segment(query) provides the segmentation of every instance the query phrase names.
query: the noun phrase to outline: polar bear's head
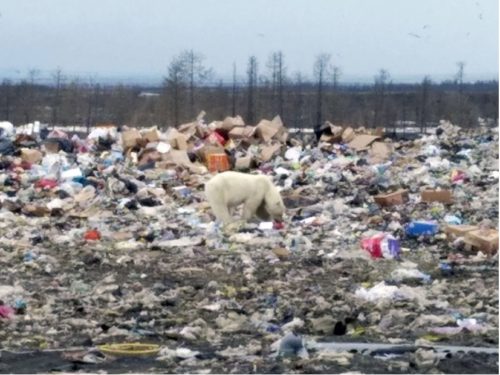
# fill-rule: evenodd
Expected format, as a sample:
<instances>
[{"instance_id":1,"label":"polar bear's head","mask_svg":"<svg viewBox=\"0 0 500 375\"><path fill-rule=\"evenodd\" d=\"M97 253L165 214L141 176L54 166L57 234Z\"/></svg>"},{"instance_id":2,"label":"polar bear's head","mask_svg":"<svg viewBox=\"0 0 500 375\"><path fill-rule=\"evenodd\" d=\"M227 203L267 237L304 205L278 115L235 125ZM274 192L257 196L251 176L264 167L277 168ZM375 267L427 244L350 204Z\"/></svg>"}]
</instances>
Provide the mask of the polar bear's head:
<instances>
[{"instance_id":1,"label":"polar bear's head","mask_svg":"<svg viewBox=\"0 0 500 375\"><path fill-rule=\"evenodd\" d=\"M264 198L266 210L271 217L275 220L282 220L285 212L285 207L282 199L280 193L276 187L272 186L273 187L269 189Z\"/></svg>"}]
</instances>

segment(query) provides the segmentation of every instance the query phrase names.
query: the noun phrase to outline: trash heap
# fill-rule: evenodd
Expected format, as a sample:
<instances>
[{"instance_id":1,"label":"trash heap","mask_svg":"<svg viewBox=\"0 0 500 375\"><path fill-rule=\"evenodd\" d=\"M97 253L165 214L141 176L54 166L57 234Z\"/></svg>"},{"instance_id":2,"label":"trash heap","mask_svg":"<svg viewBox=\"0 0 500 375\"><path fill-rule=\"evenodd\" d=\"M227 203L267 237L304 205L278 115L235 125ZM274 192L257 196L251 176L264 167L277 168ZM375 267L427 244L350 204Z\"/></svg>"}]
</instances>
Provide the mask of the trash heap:
<instances>
[{"instance_id":1,"label":"trash heap","mask_svg":"<svg viewBox=\"0 0 500 375\"><path fill-rule=\"evenodd\" d=\"M239 372L356 371L406 372L415 365L421 372L461 368L462 357L420 359L425 353L365 358L359 353L307 350L309 342L330 341L401 344L429 347L437 344L498 347L498 132L485 128L466 132L444 120L434 133L409 142L386 139L379 130L344 128L329 123L316 147L289 135L279 117L249 127L239 116L206 124L201 113L195 121L169 130L98 127L85 137L55 129L44 136L14 133L6 124L0 138L0 338L3 348L14 350L62 349L60 363L105 364L117 360L112 354L98 351L100 345L141 342L161 345L150 367L170 372L189 371ZM266 223L251 222L228 231L215 223L203 195L203 184L216 172L232 169L270 175L281 190L288 213L282 229ZM477 365L482 370L498 367L495 356L482 358Z\"/></svg>"}]
</instances>

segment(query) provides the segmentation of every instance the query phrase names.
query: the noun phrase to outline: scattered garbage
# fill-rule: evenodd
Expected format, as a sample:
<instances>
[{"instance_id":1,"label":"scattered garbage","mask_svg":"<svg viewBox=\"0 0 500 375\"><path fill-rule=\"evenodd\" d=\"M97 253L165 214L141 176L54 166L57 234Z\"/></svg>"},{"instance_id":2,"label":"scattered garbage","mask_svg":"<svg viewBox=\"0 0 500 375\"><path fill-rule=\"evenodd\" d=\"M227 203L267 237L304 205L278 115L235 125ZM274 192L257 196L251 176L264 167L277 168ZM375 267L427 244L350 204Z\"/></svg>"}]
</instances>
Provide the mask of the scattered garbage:
<instances>
[{"instance_id":1,"label":"scattered garbage","mask_svg":"<svg viewBox=\"0 0 500 375\"><path fill-rule=\"evenodd\" d=\"M413 349L399 353L377 351L370 360L382 372L434 371L447 362L432 340L484 349L498 349L498 225L498 135L495 129L463 130L443 121L439 135L424 135L412 141L384 138L383 130L348 127L327 123L318 146L303 140L300 134L290 134L279 117L246 125L240 116L206 123L202 113L192 122L168 129L104 126L93 129L87 137L62 129L50 129L45 139L14 132L6 125L0 137L0 338L5 350L65 350L65 360L95 365L110 362L114 356L150 355L165 372L316 372L338 372L339 366L356 366L361 355L344 346L335 354L310 349L309 342L343 336L342 341L382 342L392 347L405 343ZM272 180L286 207L283 217L275 220L260 208L254 219L220 227L204 194L204 184L225 169L263 175ZM241 217L240 207L228 207L236 217Z\"/></svg>"}]
</instances>

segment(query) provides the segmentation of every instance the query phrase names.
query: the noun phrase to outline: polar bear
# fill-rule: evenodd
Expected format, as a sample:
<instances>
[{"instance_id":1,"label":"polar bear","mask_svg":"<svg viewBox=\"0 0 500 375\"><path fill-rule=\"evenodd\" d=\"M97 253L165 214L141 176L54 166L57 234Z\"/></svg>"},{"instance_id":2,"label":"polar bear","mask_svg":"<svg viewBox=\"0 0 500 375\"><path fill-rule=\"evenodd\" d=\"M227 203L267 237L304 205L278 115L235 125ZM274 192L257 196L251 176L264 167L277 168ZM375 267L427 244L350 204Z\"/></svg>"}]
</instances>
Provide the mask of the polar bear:
<instances>
[{"instance_id":1,"label":"polar bear","mask_svg":"<svg viewBox=\"0 0 500 375\"><path fill-rule=\"evenodd\" d=\"M228 171L219 174L210 179L205 185L205 195L217 219L222 221L225 226L233 221L231 214L234 209L244 203L242 219L247 221L256 216L264 220L273 220L282 221L285 207L279 191L268 176L260 175L254 175L238 172Z\"/></svg>"}]
</instances>

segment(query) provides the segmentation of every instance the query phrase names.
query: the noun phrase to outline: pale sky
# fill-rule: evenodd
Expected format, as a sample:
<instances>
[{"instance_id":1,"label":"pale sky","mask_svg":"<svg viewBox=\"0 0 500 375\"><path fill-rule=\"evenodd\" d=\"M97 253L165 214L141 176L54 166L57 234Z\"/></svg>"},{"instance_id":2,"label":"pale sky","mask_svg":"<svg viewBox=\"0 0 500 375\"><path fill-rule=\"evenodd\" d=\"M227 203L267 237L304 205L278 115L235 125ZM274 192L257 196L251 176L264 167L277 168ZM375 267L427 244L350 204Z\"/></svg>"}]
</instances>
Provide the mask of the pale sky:
<instances>
[{"instance_id":1,"label":"pale sky","mask_svg":"<svg viewBox=\"0 0 500 375\"><path fill-rule=\"evenodd\" d=\"M382 68L386 69L394 80L412 77L419 81L426 73L437 79L451 79L457 70L456 62L464 60L466 79L498 79L499 36L498 31L498 0L127 0L0 0L0 80L8 75L23 77L33 68L49 73L59 66L68 74L96 74L100 76L164 77L169 60L184 49L192 49L206 56L205 65L213 67L218 77L230 79L232 72L232 63L236 62L240 76L245 74L248 57L253 54L258 58L260 74L264 71L267 58L272 51L282 50L290 73L298 71L311 76L315 57L322 52L331 53L333 65L340 66L344 80L371 79Z\"/></svg>"}]
</instances>

